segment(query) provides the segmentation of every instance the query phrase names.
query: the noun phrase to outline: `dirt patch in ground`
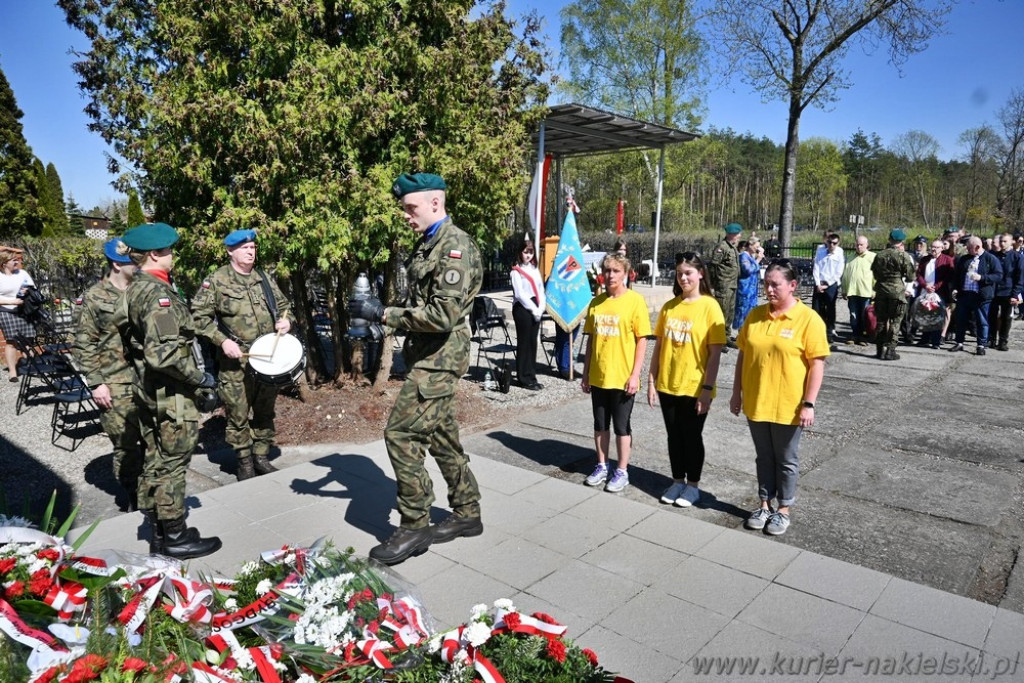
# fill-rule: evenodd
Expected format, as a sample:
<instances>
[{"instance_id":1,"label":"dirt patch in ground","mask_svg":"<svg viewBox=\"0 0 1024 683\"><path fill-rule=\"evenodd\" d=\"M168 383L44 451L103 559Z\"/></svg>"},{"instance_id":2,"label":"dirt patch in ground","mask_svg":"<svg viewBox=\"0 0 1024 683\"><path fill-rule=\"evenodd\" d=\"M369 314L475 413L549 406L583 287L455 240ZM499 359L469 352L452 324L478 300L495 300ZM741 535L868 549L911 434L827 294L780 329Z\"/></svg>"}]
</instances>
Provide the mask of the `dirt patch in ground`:
<instances>
[{"instance_id":1,"label":"dirt patch in ground","mask_svg":"<svg viewBox=\"0 0 1024 683\"><path fill-rule=\"evenodd\" d=\"M352 382L341 385L332 384L307 389L305 403L296 394L286 393L279 396L276 406L276 441L279 446L302 445L325 443L368 443L382 438L390 411L402 385L402 380L392 379L378 388ZM461 379L456 398L457 420L461 430L467 433L484 429L499 422L504 409L484 396L479 383Z\"/></svg>"}]
</instances>

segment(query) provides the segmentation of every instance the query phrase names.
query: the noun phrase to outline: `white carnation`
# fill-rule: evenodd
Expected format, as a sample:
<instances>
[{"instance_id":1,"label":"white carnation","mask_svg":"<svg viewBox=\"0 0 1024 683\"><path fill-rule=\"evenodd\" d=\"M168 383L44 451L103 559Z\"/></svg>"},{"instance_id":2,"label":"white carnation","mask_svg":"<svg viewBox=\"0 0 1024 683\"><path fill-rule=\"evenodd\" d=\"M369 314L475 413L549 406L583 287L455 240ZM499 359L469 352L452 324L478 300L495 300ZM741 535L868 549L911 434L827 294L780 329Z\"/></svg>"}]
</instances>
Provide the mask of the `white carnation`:
<instances>
[{"instance_id":1,"label":"white carnation","mask_svg":"<svg viewBox=\"0 0 1024 683\"><path fill-rule=\"evenodd\" d=\"M515 607L511 599L503 598L494 601L494 608L504 610L510 612L515 611Z\"/></svg>"},{"instance_id":2,"label":"white carnation","mask_svg":"<svg viewBox=\"0 0 1024 683\"><path fill-rule=\"evenodd\" d=\"M488 611L488 606L482 603L475 605L471 608L471 616L472 620L476 621L485 615Z\"/></svg>"},{"instance_id":3,"label":"white carnation","mask_svg":"<svg viewBox=\"0 0 1024 683\"><path fill-rule=\"evenodd\" d=\"M491 635L491 628L485 623L479 621L470 625L464 632L464 636L472 646L479 647L488 641Z\"/></svg>"},{"instance_id":4,"label":"white carnation","mask_svg":"<svg viewBox=\"0 0 1024 683\"><path fill-rule=\"evenodd\" d=\"M256 594L261 596L271 591L272 586L272 582L268 579L262 579L257 585L255 589Z\"/></svg>"}]
</instances>

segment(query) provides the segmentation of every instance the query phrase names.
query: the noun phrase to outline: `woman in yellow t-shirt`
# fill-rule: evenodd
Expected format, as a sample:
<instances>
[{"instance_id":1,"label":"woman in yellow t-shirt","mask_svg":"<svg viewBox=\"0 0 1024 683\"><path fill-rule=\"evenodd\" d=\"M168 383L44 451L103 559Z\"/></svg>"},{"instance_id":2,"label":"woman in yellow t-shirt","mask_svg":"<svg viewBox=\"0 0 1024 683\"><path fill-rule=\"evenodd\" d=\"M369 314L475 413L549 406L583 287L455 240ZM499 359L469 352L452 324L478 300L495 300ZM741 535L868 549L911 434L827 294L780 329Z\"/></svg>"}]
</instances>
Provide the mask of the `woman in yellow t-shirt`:
<instances>
[{"instance_id":1,"label":"woman in yellow t-shirt","mask_svg":"<svg viewBox=\"0 0 1024 683\"><path fill-rule=\"evenodd\" d=\"M621 254L611 253L604 257L602 264L605 292L597 296L590 304L584 330L589 335L581 384L582 391L591 395L594 419L595 441L598 463L586 482L588 486L597 486L607 482L605 490L615 493L622 491L628 484L627 468L631 450L631 430L630 419L636 394L639 390L646 349L647 336L651 334L650 318L644 297L626 288L630 265L629 260ZM610 444L610 429L613 425L616 437L617 468L610 478L607 460Z\"/></svg>"},{"instance_id":2,"label":"woman in yellow t-shirt","mask_svg":"<svg viewBox=\"0 0 1024 683\"><path fill-rule=\"evenodd\" d=\"M668 437L668 450L674 483L660 496L663 503L689 508L700 499L699 484L705 457L705 450L702 433L715 390L722 348L727 341L723 311L712 295L705 264L698 254L687 252L677 257L673 290L676 296L662 307L654 329L655 343L649 374L648 401L651 408L660 403Z\"/></svg>"},{"instance_id":3,"label":"woman in yellow t-shirt","mask_svg":"<svg viewBox=\"0 0 1024 683\"><path fill-rule=\"evenodd\" d=\"M790 523L790 507L795 501L799 469L798 446L803 429L814 424L814 407L824 374L824 359L830 354L825 325L821 318L795 295L798 283L797 272L787 260L771 262L766 271L765 282L767 303L751 311L736 341L741 351L737 362L730 405L731 412L736 415L742 410L747 418L755 449L760 507L752 512L745 524L748 529L763 530L772 536L785 533ZM779 503L776 511L770 506L773 498Z\"/></svg>"}]
</instances>

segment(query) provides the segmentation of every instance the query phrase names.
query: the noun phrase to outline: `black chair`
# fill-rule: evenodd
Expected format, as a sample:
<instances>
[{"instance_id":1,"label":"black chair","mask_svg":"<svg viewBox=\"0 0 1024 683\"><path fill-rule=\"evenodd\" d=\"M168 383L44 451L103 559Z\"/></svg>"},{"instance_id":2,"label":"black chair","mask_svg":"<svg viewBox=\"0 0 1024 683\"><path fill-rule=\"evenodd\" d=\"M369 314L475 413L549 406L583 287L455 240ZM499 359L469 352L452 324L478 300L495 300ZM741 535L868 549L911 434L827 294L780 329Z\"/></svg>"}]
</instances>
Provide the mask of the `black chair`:
<instances>
[{"instance_id":1,"label":"black chair","mask_svg":"<svg viewBox=\"0 0 1024 683\"><path fill-rule=\"evenodd\" d=\"M488 369L496 371L507 367L506 357L512 355L512 364L515 364L516 347L509 332L505 316L497 307L492 299L486 296L476 296L470 322L474 340L477 344L476 366L480 366L481 358L485 359Z\"/></svg>"},{"instance_id":2,"label":"black chair","mask_svg":"<svg viewBox=\"0 0 1024 683\"><path fill-rule=\"evenodd\" d=\"M88 436L99 432L99 409L93 401L91 392L81 375L76 370L67 376L57 379L53 397L54 405L51 420L51 444L73 452ZM71 439L70 449L63 445L60 441L62 437Z\"/></svg>"},{"instance_id":3,"label":"black chair","mask_svg":"<svg viewBox=\"0 0 1024 683\"><path fill-rule=\"evenodd\" d=\"M40 396L50 395L60 390L59 381L75 372L66 354L57 350L49 350L40 345L36 339L25 337L15 337L7 341L21 353L22 357L18 370L22 378L16 403L16 415L20 415L23 409L31 407L31 400Z\"/></svg>"}]
</instances>

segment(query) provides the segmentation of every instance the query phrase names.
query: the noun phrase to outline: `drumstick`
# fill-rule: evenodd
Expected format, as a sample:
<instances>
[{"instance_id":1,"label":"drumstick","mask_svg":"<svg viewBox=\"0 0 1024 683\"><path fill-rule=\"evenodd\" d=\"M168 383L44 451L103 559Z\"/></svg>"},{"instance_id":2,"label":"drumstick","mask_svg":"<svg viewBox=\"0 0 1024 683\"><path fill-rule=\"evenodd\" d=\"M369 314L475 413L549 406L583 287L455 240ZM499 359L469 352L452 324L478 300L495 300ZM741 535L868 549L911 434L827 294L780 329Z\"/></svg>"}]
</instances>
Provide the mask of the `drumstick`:
<instances>
[{"instance_id":1,"label":"drumstick","mask_svg":"<svg viewBox=\"0 0 1024 683\"><path fill-rule=\"evenodd\" d=\"M242 357L261 358L272 358L274 354L262 354L246 353L242 353Z\"/></svg>"},{"instance_id":2,"label":"drumstick","mask_svg":"<svg viewBox=\"0 0 1024 683\"><path fill-rule=\"evenodd\" d=\"M270 353L270 357L273 357L274 354L279 341L283 333L279 330L278 330L273 344Z\"/></svg>"}]
</instances>

